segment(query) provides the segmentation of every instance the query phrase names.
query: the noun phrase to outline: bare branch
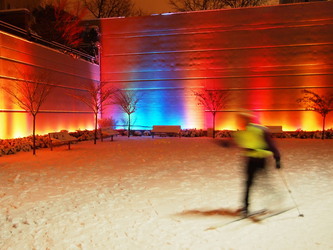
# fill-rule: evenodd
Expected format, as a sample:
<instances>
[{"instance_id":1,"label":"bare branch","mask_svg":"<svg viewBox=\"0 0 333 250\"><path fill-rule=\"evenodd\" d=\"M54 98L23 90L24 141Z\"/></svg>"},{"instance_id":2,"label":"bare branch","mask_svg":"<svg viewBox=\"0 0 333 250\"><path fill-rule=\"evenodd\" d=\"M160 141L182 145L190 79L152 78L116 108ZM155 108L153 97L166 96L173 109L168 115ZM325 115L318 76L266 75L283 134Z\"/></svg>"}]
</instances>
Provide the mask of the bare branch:
<instances>
[{"instance_id":1,"label":"bare branch","mask_svg":"<svg viewBox=\"0 0 333 250\"><path fill-rule=\"evenodd\" d=\"M85 104L93 111L95 118L95 133L94 144L96 144L97 137L98 115L101 111L102 112L104 107L112 104L111 98L114 93L116 93L116 89L109 88L103 83L93 82L93 81L83 86L83 91L80 93L66 93L76 99Z\"/></svg>"},{"instance_id":2,"label":"bare branch","mask_svg":"<svg viewBox=\"0 0 333 250\"><path fill-rule=\"evenodd\" d=\"M95 82L92 81L82 87L83 91L79 93L75 93L75 94L71 92L67 93L69 95L73 97L81 102L85 104L96 114L97 114L102 111L105 106L112 104L111 100L111 96L117 91L115 89L107 88L103 83L99 83Z\"/></svg>"},{"instance_id":3,"label":"bare branch","mask_svg":"<svg viewBox=\"0 0 333 250\"><path fill-rule=\"evenodd\" d=\"M44 82L49 77L45 74L39 74L35 73L23 72L18 69L17 68L18 74L23 78L15 81L12 85L1 86L4 90L11 98L12 102L16 104L21 108L29 113L33 116L33 154L35 155L36 151L36 147L35 143L36 139L35 135L36 125L36 117L39 112L41 107L49 95L51 91L53 86L49 84Z\"/></svg>"},{"instance_id":4,"label":"bare branch","mask_svg":"<svg viewBox=\"0 0 333 250\"><path fill-rule=\"evenodd\" d=\"M170 5L177 11L183 12L186 11L210 10L212 9L233 8L256 6L262 5L264 3L268 1L266 0L169 0L169 5Z\"/></svg>"},{"instance_id":5,"label":"bare branch","mask_svg":"<svg viewBox=\"0 0 333 250\"><path fill-rule=\"evenodd\" d=\"M134 9L134 3L130 0L85 0L84 3L88 10L97 18L117 17L126 16L130 16L135 12Z\"/></svg>"},{"instance_id":6,"label":"bare branch","mask_svg":"<svg viewBox=\"0 0 333 250\"><path fill-rule=\"evenodd\" d=\"M333 108L333 94L330 94L322 96L312 91L308 90L304 89L306 90L303 90L304 96L301 98L297 99L297 102L301 104L305 107L306 110L311 110L319 113L323 116L328 114Z\"/></svg>"},{"instance_id":7,"label":"bare branch","mask_svg":"<svg viewBox=\"0 0 333 250\"><path fill-rule=\"evenodd\" d=\"M116 94L114 95L113 100L113 104L119 105L119 106L128 116L129 121L128 124L128 136L130 136L130 127L131 123L130 122L131 114L135 112L137 109L137 105L140 100L141 100L142 96L140 95L135 91L127 90L129 91L123 90L118 90Z\"/></svg>"},{"instance_id":8,"label":"bare branch","mask_svg":"<svg viewBox=\"0 0 333 250\"><path fill-rule=\"evenodd\" d=\"M200 105L204 106L205 109L210 112L216 112L224 109L229 98L229 92L220 90L211 90L205 89L199 92L193 91L194 96L196 97L199 102L199 106Z\"/></svg>"},{"instance_id":9,"label":"bare branch","mask_svg":"<svg viewBox=\"0 0 333 250\"><path fill-rule=\"evenodd\" d=\"M37 115L42 105L45 101L52 89L52 85L50 85L44 82L46 78L46 75L37 76L25 73L19 71L20 75L25 77L30 76L29 79L16 80L14 84L9 86L7 85L2 87L12 98L12 102L16 103L19 107L32 114L33 115Z\"/></svg>"},{"instance_id":10,"label":"bare branch","mask_svg":"<svg viewBox=\"0 0 333 250\"><path fill-rule=\"evenodd\" d=\"M201 10L218 9L223 8L226 6L225 5L222 1L218 0L169 0L169 4L177 11L183 12L186 11L196 11Z\"/></svg>"},{"instance_id":11,"label":"bare branch","mask_svg":"<svg viewBox=\"0 0 333 250\"><path fill-rule=\"evenodd\" d=\"M329 93L325 95L320 96L320 95L312 91L304 89L303 92L303 97L296 100L298 103L302 105L305 109L310 111L314 111L318 113L322 116L323 120L322 139L324 139L325 123L325 121L327 114L333 110L333 94Z\"/></svg>"},{"instance_id":12,"label":"bare branch","mask_svg":"<svg viewBox=\"0 0 333 250\"><path fill-rule=\"evenodd\" d=\"M213 137L215 137L215 116L217 112L222 110L225 109L226 105L230 98L229 92L216 89L211 90L205 89L204 90L198 91L193 91L194 96L195 96L198 101L198 105L202 105L208 112L212 113L213 117Z\"/></svg>"},{"instance_id":13,"label":"bare branch","mask_svg":"<svg viewBox=\"0 0 333 250\"><path fill-rule=\"evenodd\" d=\"M140 101L141 97L134 91L130 91L120 90L114 95L113 100L113 104L119 105L122 110L127 114L131 114L135 112L137 108L137 103Z\"/></svg>"},{"instance_id":14,"label":"bare branch","mask_svg":"<svg viewBox=\"0 0 333 250\"><path fill-rule=\"evenodd\" d=\"M87 11L79 2L71 8L68 8L68 0L59 0L57 1L50 2L33 10L32 14L33 14L35 22L32 26L32 29L45 39L63 44L72 47L77 48L83 40L81 35L84 30L84 26L80 25L81 21L86 15ZM71 10L70 12L67 10Z\"/></svg>"}]
</instances>

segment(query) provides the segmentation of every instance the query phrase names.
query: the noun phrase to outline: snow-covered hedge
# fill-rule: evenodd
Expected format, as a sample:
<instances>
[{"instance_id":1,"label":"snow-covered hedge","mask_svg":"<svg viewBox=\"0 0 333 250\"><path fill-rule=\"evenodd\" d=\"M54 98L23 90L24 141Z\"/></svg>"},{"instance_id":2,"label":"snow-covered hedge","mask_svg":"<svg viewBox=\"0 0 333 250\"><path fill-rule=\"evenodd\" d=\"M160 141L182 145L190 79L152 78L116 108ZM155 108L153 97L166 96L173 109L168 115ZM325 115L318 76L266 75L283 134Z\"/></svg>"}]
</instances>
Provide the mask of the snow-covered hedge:
<instances>
[{"instance_id":1,"label":"snow-covered hedge","mask_svg":"<svg viewBox=\"0 0 333 250\"><path fill-rule=\"evenodd\" d=\"M28 151L32 150L32 136L23 138L11 139L0 140L0 156L3 155L15 154L15 153L23 151ZM299 130L296 131L271 134L273 138L288 138L311 139L321 139L322 135L322 131L314 131L310 132ZM70 132L70 135L76 137L80 141L93 140L94 136L94 131L84 130L82 131ZM182 137L200 137L207 136L207 131L203 130L191 129L186 129L181 131ZM49 147L49 140L48 135L36 135L36 148L45 148ZM216 138L227 138L232 136L232 131L226 130L221 131L216 131ZM148 130L144 131L132 131L132 136L151 136L151 132ZM333 129L329 129L325 131L325 139L333 139ZM120 130L120 135L127 136L127 130Z\"/></svg>"},{"instance_id":2,"label":"snow-covered hedge","mask_svg":"<svg viewBox=\"0 0 333 250\"><path fill-rule=\"evenodd\" d=\"M198 137L207 136L207 131L194 129L186 129L181 131L181 136L184 137Z\"/></svg>"},{"instance_id":3,"label":"snow-covered hedge","mask_svg":"<svg viewBox=\"0 0 333 250\"><path fill-rule=\"evenodd\" d=\"M322 137L322 131L310 131L296 130L298 131L290 132L286 132L274 134L272 136L276 138L291 138L310 139L321 139ZM324 136L325 139L333 139L333 129L329 129L325 131Z\"/></svg>"},{"instance_id":4,"label":"snow-covered hedge","mask_svg":"<svg viewBox=\"0 0 333 250\"><path fill-rule=\"evenodd\" d=\"M322 131L308 131L299 130L295 131L288 131L280 133L275 133L271 134L273 138L290 138L309 139L321 139L322 137ZM216 137L220 137L222 138L227 137L231 137L232 135L232 131L217 131L216 133ZM329 129L325 131L325 139L333 139L333 129Z\"/></svg>"},{"instance_id":5,"label":"snow-covered hedge","mask_svg":"<svg viewBox=\"0 0 333 250\"><path fill-rule=\"evenodd\" d=\"M10 139L0 140L0 155L5 155L14 154L21 151L28 151L32 150L32 146L33 144L32 140L32 136L23 138ZM36 148L43 148L48 147L48 136L41 136L37 135L36 138Z\"/></svg>"},{"instance_id":6,"label":"snow-covered hedge","mask_svg":"<svg viewBox=\"0 0 333 250\"><path fill-rule=\"evenodd\" d=\"M0 140L0 156L3 155L15 154L15 153L24 151L25 152L32 150L33 144L32 136L27 137L11 139L8 139ZM94 135L93 131L89 131L85 130L86 131L78 131L70 134L75 137L79 139L79 141L88 140L92 140ZM49 147L49 139L48 135L36 135L36 139L35 146L36 144L36 149Z\"/></svg>"}]
</instances>

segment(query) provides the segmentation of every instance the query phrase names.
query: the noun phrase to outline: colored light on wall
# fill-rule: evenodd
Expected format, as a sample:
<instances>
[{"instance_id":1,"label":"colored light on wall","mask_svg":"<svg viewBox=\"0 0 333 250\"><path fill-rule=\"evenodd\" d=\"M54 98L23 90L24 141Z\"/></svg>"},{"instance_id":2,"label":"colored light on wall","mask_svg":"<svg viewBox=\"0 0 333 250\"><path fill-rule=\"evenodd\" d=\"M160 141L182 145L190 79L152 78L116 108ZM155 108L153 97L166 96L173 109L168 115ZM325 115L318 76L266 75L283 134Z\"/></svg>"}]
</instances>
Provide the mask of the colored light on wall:
<instances>
[{"instance_id":1,"label":"colored light on wall","mask_svg":"<svg viewBox=\"0 0 333 250\"><path fill-rule=\"evenodd\" d=\"M77 114L63 113L53 113L51 118L48 113L42 113L37 115L37 125L36 130L38 134L46 134L53 131L67 130L71 132L78 130L86 130L84 129L93 130L94 128L94 118L93 114L83 114L75 113Z\"/></svg>"},{"instance_id":2,"label":"colored light on wall","mask_svg":"<svg viewBox=\"0 0 333 250\"><path fill-rule=\"evenodd\" d=\"M5 85L9 86L15 82L19 83L27 80L44 84L52 84L54 87L36 117L36 134L43 135L53 131L66 130L72 131L90 129L94 129L94 117L85 104L73 101L73 98L66 94L70 89L82 91L82 86L86 83L93 81L99 82L99 77L100 73L99 66L73 57L48 48L4 32L0 31L0 52L1 56L0 61L0 87ZM28 113L22 110L16 104L10 100L10 95L0 88L0 119L2 127L0 130L0 139L7 139L28 136L32 134L32 116Z\"/></svg>"},{"instance_id":3,"label":"colored light on wall","mask_svg":"<svg viewBox=\"0 0 333 250\"><path fill-rule=\"evenodd\" d=\"M218 130L237 130L238 128L237 120L236 117L236 113L232 112L218 112L216 116L217 123L216 128ZM210 119L212 119L210 114Z\"/></svg>"},{"instance_id":4,"label":"colored light on wall","mask_svg":"<svg viewBox=\"0 0 333 250\"><path fill-rule=\"evenodd\" d=\"M320 117L321 117L318 113L310 111L308 111L303 113L301 121L302 125L301 127L304 131L305 130L311 131L316 130L321 127L320 121Z\"/></svg>"},{"instance_id":5,"label":"colored light on wall","mask_svg":"<svg viewBox=\"0 0 333 250\"><path fill-rule=\"evenodd\" d=\"M198 105L198 99L197 101L193 95L193 94L191 89L186 89L184 95L184 101L186 109L185 108L184 115L184 125L182 125L186 128L193 128L200 129L205 127L205 120L206 115L204 111L204 107Z\"/></svg>"},{"instance_id":6,"label":"colored light on wall","mask_svg":"<svg viewBox=\"0 0 333 250\"><path fill-rule=\"evenodd\" d=\"M139 93L143 92L142 99L138 104L138 109L133 115L132 119L134 127L137 125L139 129L140 126L149 127L160 124L169 125L178 125L186 115L183 99L183 90L173 89L157 89L148 91L146 90ZM127 120L127 116L122 115L118 113L118 118ZM177 109L178 113L172 112L173 108ZM147 104L147 99L149 101Z\"/></svg>"},{"instance_id":7,"label":"colored light on wall","mask_svg":"<svg viewBox=\"0 0 333 250\"><path fill-rule=\"evenodd\" d=\"M212 128L212 114L204 111L197 103L194 97L186 92L191 89L204 88L230 90L234 95L234 99L226 110L218 113L216 119L216 129L238 129L234 113L243 108L255 110L261 123L269 126L282 125L284 130L306 129L311 130L321 129L321 117L311 112L304 112L295 100L300 97L301 90L308 87L316 90L332 88L333 73L332 68L332 45L333 37L331 21L333 4L329 2L264 7L189 13L179 13L175 15L102 20L102 66L101 71L102 81L119 84L124 88L139 88L148 94L134 115L139 126L177 123L184 128ZM328 118L327 127L333 126L332 119ZM257 15L265 16L265 20L258 21ZM320 21L327 20L323 26ZM298 13L302 13L301 20Z\"/></svg>"},{"instance_id":8,"label":"colored light on wall","mask_svg":"<svg viewBox=\"0 0 333 250\"><path fill-rule=\"evenodd\" d=\"M12 116L12 121L9 125L8 123L7 125L12 127L12 132L13 138L24 137L26 134L27 129L28 125L29 118L29 114L25 113L14 113L10 115Z\"/></svg>"}]
</instances>

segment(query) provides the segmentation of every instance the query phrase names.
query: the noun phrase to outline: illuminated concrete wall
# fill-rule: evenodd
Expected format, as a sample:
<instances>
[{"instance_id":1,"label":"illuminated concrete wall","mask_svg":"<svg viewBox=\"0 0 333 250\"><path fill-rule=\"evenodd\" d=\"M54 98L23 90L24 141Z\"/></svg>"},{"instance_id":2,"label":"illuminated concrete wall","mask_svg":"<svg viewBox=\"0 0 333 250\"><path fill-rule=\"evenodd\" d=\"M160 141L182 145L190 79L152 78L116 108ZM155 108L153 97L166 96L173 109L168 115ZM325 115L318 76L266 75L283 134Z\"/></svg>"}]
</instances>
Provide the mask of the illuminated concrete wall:
<instances>
[{"instance_id":1,"label":"illuminated concrete wall","mask_svg":"<svg viewBox=\"0 0 333 250\"><path fill-rule=\"evenodd\" d=\"M186 13L140 17L107 19L102 20L102 47L101 80L123 89L135 89L144 96L138 110L134 115L136 127L163 124L178 124L185 128L204 128L211 127L210 114L204 112L192 95L192 90L203 87L230 90L232 97L227 110L219 113L217 119L217 129L236 129L235 112L241 108L254 109L263 123L267 125L283 125L284 130L295 130L299 128L306 130L322 129L320 115L313 112L305 111L295 102L301 95L301 90L305 88L321 93L331 90L333 85L333 1L301 4ZM118 110L113 108L103 115L112 116L119 121L123 115ZM327 127L333 127L333 114L328 114Z\"/></svg>"},{"instance_id":2,"label":"illuminated concrete wall","mask_svg":"<svg viewBox=\"0 0 333 250\"><path fill-rule=\"evenodd\" d=\"M0 32L0 85L11 85L18 81L27 80L25 72L38 75L42 72L46 79L29 79L31 80L53 85L54 87L51 93L41 109L41 113L37 115L37 133L42 134L63 129L74 131L78 129L93 129L93 115L87 106L77 101L65 93L82 93L84 85L92 81L98 83L100 74L99 66L87 62L34 43L10 35L6 33ZM0 139L21 137L32 134L32 117L12 102L10 100L8 94L0 88Z\"/></svg>"}]
</instances>

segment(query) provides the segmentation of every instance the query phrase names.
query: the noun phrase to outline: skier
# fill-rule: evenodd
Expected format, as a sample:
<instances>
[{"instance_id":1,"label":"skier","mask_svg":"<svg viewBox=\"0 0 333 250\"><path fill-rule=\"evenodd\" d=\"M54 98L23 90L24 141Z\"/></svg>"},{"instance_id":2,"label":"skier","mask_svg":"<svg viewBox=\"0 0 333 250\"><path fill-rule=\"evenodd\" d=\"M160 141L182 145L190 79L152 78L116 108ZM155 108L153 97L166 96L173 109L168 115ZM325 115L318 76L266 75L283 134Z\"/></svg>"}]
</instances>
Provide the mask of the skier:
<instances>
[{"instance_id":1,"label":"skier","mask_svg":"<svg viewBox=\"0 0 333 250\"><path fill-rule=\"evenodd\" d=\"M258 171L265 168L266 162L266 158L273 155L275 159L277 169L280 169L281 166L280 161L280 154L277 148L273 142L271 138L267 128L259 124L253 123L255 116L248 112L243 112L238 114L242 129L242 130L236 132L234 136L234 140L236 144L240 147L244 149L244 153L246 166L245 173L246 173L246 177L244 194L243 207L238 211L244 216L248 216L248 211L250 196L250 191L256 175Z\"/></svg>"}]
</instances>

